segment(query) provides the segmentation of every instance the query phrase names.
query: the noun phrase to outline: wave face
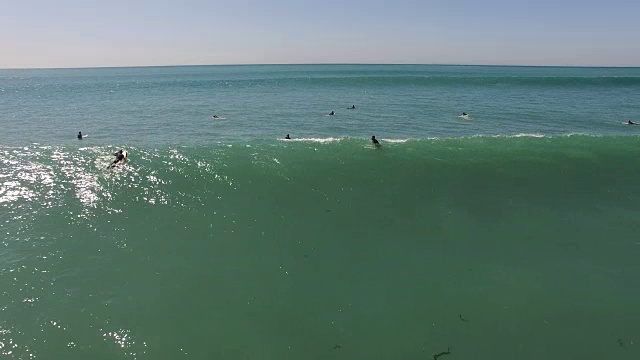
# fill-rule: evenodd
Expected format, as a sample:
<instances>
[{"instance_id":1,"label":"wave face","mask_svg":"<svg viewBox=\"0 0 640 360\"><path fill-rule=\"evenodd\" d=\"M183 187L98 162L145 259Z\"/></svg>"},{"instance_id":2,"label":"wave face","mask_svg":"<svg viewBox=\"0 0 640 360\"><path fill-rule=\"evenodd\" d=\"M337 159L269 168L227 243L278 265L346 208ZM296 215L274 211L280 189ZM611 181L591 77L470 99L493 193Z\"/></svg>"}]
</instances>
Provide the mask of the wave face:
<instances>
[{"instance_id":1,"label":"wave face","mask_svg":"<svg viewBox=\"0 0 640 360\"><path fill-rule=\"evenodd\" d=\"M30 146L0 148L0 227L5 236L0 254L0 285L2 292L1 352L20 358L110 359L119 358L326 358L345 351L353 359L427 358L450 347L452 353L473 354L475 359L607 356L616 340L633 338L640 276L637 264L640 201L638 141L637 137L545 136L523 134L511 137L473 137L421 140L387 139L378 150L359 138L322 138L293 141L254 141L203 147L130 147L128 164L106 171L114 147Z\"/></svg>"}]
</instances>

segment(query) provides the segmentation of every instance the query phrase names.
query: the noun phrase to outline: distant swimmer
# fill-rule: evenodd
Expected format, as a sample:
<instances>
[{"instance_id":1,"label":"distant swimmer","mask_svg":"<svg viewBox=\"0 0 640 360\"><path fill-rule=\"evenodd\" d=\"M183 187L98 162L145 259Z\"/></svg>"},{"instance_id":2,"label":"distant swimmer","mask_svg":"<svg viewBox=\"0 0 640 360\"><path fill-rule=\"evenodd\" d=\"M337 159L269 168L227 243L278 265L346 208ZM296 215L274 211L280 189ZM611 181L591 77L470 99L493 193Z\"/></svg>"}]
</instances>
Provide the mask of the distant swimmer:
<instances>
[{"instance_id":1,"label":"distant swimmer","mask_svg":"<svg viewBox=\"0 0 640 360\"><path fill-rule=\"evenodd\" d=\"M336 112L332 111L327 115L331 115L332 116L336 114L334 113Z\"/></svg>"},{"instance_id":2,"label":"distant swimmer","mask_svg":"<svg viewBox=\"0 0 640 360\"><path fill-rule=\"evenodd\" d=\"M124 161L126 157L123 149L122 149L117 152L113 154L117 158L110 164L109 168L111 168L115 167L118 162L124 162Z\"/></svg>"},{"instance_id":3,"label":"distant swimmer","mask_svg":"<svg viewBox=\"0 0 640 360\"><path fill-rule=\"evenodd\" d=\"M217 115L213 115L214 120L215 119L218 119L220 117Z\"/></svg>"},{"instance_id":4,"label":"distant swimmer","mask_svg":"<svg viewBox=\"0 0 640 360\"><path fill-rule=\"evenodd\" d=\"M352 107L346 109L355 109L355 105L352 105Z\"/></svg>"},{"instance_id":5,"label":"distant swimmer","mask_svg":"<svg viewBox=\"0 0 640 360\"><path fill-rule=\"evenodd\" d=\"M468 116L468 114L464 112L463 111L462 116Z\"/></svg>"},{"instance_id":6,"label":"distant swimmer","mask_svg":"<svg viewBox=\"0 0 640 360\"><path fill-rule=\"evenodd\" d=\"M285 139L291 139L289 134L288 133L285 137Z\"/></svg>"},{"instance_id":7,"label":"distant swimmer","mask_svg":"<svg viewBox=\"0 0 640 360\"><path fill-rule=\"evenodd\" d=\"M634 121L628 120L627 123L629 125L636 125L636 123L632 122Z\"/></svg>"},{"instance_id":8,"label":"distant swimmer","mask_svg":"<svg viewBox=\"0 0 640 360\"><path fill-rule=\"evenodd\" d=\"M83 139L83 136L81 132L79 132L77 136L78 139L81 140Z\"/></svg>"},{"instance_id":9,"label":"distant swimmer","mask_svg":"<svg viewBox=\"0 0 640 360\"><path fill-rule=\"evenodd\" d=\"M371 137L371 142L372 142L374 146L379 147L381 146L379 142L376 138L375 135Z\"/></svg>"}]
</instances>

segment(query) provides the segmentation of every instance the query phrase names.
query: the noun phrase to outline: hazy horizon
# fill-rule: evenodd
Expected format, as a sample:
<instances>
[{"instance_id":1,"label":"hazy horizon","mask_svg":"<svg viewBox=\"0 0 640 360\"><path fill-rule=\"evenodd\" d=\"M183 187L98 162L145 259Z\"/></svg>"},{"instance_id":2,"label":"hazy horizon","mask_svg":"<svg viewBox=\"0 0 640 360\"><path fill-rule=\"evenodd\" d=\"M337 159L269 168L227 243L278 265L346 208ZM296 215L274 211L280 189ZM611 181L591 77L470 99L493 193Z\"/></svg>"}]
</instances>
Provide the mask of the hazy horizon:
<instances>
[{"instance_id":1,"label":"hazy horizon","mask_svg":"<svg viewBox=\"0 0 640 360\"><path fill-rule=\"evenodd\" d=\"M640 2L614 0L605 4L590 0L580 2L540 0L534 8L526 1L489 0L481 3L470 0L397 1L329 0L319 3L309 1L277 0L267 3L258 0L176 1L155 2L143 0L132 3L123 0L82 2L77 0L65 0L55 3L42 0L24 2L4 1L0 21L0 32L9 35L0 38L3 55L0 59L0 69L37 68L79 68L213 65L320 64L389 64L626 67L640 67L640 47L634 46L640 26L634 15L640 13Z\"/></svg>"},{"instance_id":2,"label":"hazy horizon","mask_svg":"<svg viewBox=\"0 0 640 360\"><path fill-rule=\"evenodd\" d=\"M80 66L58 67L12 67L0 68L0 70L49 70L82 69L98 69L121 68L143 68L166 67L197 67L220 66L319 66L323 65L334 66L338 66L342 65L349 66L367 65L374 66L380 65L381 66L404 66L458 66L481 67L531 67L585 68L640 68L640 66L607 66L575 65L539 65L517 64L444 64L434 63L430 64L406 63L269 63L258 63L252 64L249 63L245 64L177 64L155 65L129 65L115 66Z\"/></svg>"}]
</instances>

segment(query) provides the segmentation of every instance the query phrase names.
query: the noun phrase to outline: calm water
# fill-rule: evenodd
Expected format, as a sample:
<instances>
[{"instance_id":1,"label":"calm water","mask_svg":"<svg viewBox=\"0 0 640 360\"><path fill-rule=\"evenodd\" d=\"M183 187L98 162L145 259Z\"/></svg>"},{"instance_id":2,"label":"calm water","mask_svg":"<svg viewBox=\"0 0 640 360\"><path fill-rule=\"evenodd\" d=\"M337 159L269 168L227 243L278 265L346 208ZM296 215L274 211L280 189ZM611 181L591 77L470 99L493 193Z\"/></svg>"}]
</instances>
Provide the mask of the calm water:
<instances>
[{"instance_id":1,"label":"calm water","mask_svg":"<svg viewBox=\"0 0 640 360\"><path fill-rule=\"evenodd\" d=\"M524 133L555 135L578 133L601 135L628 135L630 129L618 125L630 118L640 120L640 69L435 66L382 66L326 65L322 66L232 66L41 70L0 70L0 120L4 125L0 140L5 144L75 144L75 134L80 131L92 138L90 145L126 144L132 146L208 145L215 142L243 141L278 138L290 133L296 137L366 137L373 133L383 138L455 137L477 135L512 135ZM458 117L463 112L470 113L472 120L466 121ZM226 120L212 120L214 113ZM338 113L333 117L324 116L331 111ZM345 109L356 104L356 111Z\"/></svg>"},{"instance_id":2,"label":"calm water","mask_svg":"<svg viewBox=\"0 0 640 360\"><path fill-rule=\"evenodd\" d=\"M0 70L0 307L0 354L11 359L428 359L451 348L443 359L640 359L640 221L640 187L636 186L640 164L640 126L622 125L628 119L640 121L640 69L435 66L235 66L55 70ZM118 147L129 150L129 162L112 170L106 169ZM366 139L375 133L383 147L372 148ZM88 135L81 142L74 137L79 130ZM281 140L289 132L294 140Z\"/></svg>"}]
</instances>

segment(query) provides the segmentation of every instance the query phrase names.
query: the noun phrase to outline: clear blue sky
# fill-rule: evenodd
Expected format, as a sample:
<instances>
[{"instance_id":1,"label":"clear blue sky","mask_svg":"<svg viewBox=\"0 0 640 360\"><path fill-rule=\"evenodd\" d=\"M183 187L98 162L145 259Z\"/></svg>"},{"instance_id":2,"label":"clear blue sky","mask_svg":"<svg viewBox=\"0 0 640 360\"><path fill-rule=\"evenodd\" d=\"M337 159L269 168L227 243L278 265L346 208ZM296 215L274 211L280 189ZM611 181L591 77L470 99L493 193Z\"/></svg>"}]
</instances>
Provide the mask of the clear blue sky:
<instances>
[{"instance_id":1,"label":"clear blue sky","mask_svg":"<svg viewBox=\"0 0 640 360\"><path fill-rule=\"evenodd\" d=\"M640 66L640 0L583 1L517 0L253 0L128 0L93 1L89 0L0 0L0 68L29 67L67 67L205 64L326 63L406 63Z\"/></svg>"}]
</instances>

